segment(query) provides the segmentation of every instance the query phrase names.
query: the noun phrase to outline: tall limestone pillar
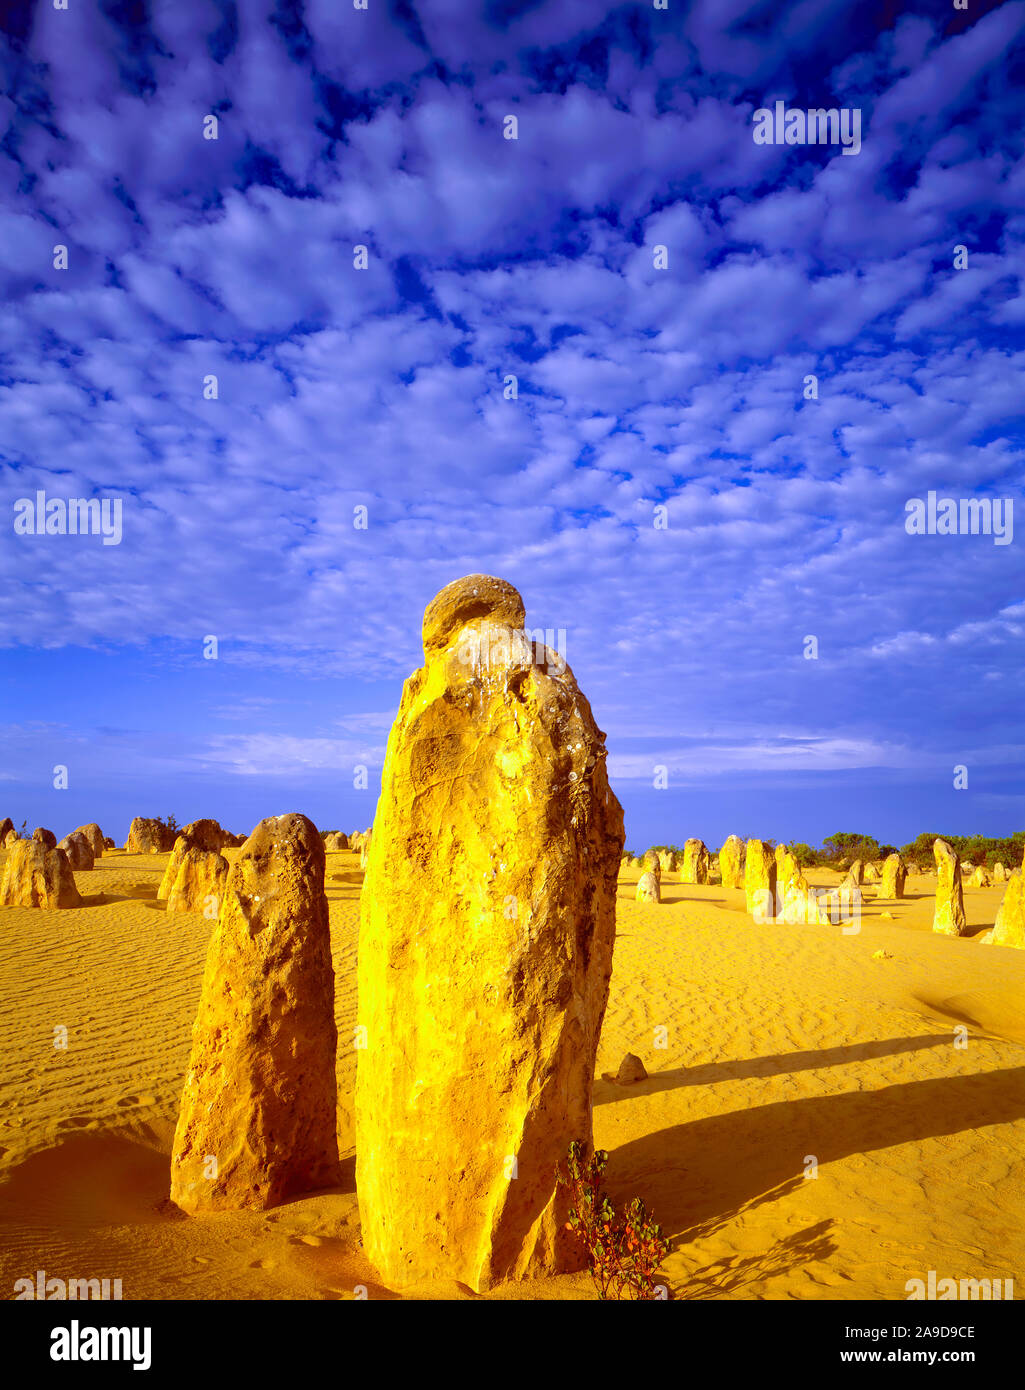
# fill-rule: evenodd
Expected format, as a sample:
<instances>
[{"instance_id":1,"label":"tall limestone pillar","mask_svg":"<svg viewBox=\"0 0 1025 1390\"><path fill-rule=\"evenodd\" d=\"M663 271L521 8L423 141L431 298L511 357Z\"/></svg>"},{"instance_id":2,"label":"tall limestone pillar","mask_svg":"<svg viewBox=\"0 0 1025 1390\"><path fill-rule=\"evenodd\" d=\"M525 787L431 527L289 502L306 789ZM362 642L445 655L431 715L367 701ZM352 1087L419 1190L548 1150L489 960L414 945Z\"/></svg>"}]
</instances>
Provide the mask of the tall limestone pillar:
<instances>
[{"instance_id":1,"label":"tall limestone pillar","mask_svg":"<svg viewBox=\"0 0 1025 1390\"><path fill-rule=\"evenodd\" d=\"M607 1001L614 940L617 875L624 840L622 811L607 782L604 739L572 673L559 656L525 640L523 600L506 581L477 574L446 586L427 607L423 623L424 665L408 678L389 741L362 895L358 964L358 1023L366 1028L366 1046L359 1052L355 1100L357 1183L365 1251L387 1283L399 1286L426 1279L459 1280L478 1292L504 1280L580 1267L555 1173L573 1138L591 1142L591 1096L599 1032Z\"/></svg>"},{"instance_id":2,"label":"tall limestone pillar","mask_svg":"<svg viewBox=\"0 0 1025 1390\"><path fill-rule=\"evenodd\" d=\"M881 884L880 897L891 899L903 899L907 875L907 867L901 855L895 852L887 857L884 863Z\"/></svg>"},{"instance_id":3,"label":"tall limestone pillar","mask_svg":"<svg viewBox=\"0 0 1025 1390\"><path fill-rule=\"evenodd\" d=\"M324 889L325 854L317 828L302 814L291 814L262 820L244 843L227 879L207 955L200 1001L172 1151L170 1199L188 1213L228 1209L266 1209L305 1192L334 1185L340 1180L336 1126L336 1031L328 907Z\"/></svg>"},{"instance_id":4,"label":"tall limestone pillar","mask_svg":"<svg viewBox=\"0 0 1025 1390\"><path fill-rule=\"evenodd\" d=\"M745 849L743 841L736 835L730 835L720 850L719 857L722 887L744 888L744 861Z\"/></svg>"},{"instance_id":5,"label":"tall limestone pillar","mask_svg":"<svg viewBox=\"0 0 1025 1390\"><path fill-rule=\"evenodd\" d=\"M747 911L758 922L770 922L775 920L776 910L777 868L774 854L762 840L750 839L746 845L745 874L744 882Z\"/></svg>"},{"instance_id":6,"label":"tall limestone pillar","mask_svg":"<svg viewBox=\"0 0 1025 1390\"><path fill-rule=\"evenodd\" d=\"M708 884L710 876L710 855L702 840L694 837L685 841L683 866L681 872L681 882L685 884Z\"/></svg>"},{"instance_id":7,"label":"tall limestone pillar","mask_svg":"<svg viewBox=\"0 0 1025 1390\"><path fill-rule=\"evenodd\" d=\"M934 841L934 857L936 865L937 881L933 928L934 932L956 936L965 935L966 921L963 898L961 866L958 856L946 841L938 838Z\"/></svg>"}]
</instances>

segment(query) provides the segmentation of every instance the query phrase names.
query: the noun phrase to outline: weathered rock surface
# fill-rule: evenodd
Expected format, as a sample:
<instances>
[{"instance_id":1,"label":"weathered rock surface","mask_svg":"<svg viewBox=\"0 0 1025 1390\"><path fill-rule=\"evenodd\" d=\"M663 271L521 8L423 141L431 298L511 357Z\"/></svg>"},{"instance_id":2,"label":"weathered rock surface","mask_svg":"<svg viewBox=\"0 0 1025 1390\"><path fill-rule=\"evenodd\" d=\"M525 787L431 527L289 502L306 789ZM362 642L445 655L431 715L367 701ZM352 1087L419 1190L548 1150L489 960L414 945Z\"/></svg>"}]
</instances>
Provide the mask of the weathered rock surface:
<instances>
[{"instance_id":1,"label":"weathered rock surface","mask_svg":"<svg viewBox=\"0 0 1025 1390\"><path fill-rule=\"evenodd\" d=\"M104 838L99 826L95 823L89 823L79 827L75 833L82 834L89 844L94 859L101 859L104 848Z\"/></svg>"},{"instance_id":2,"label":"weathered rock surface","mask_svg":"<svg viewBox=\"0 0 1025 1390\"><path fill-rule=\"evenodd\" d=\"M360 869L365 872L368 864L372 842L372 829L368 829L362 836L360 850Z\"/></svg>"},{"instance_id":3,"label":"weathered rock surface","mask_svg":"<svg viewBox=\"0 0 1025 1390\"><path fill-rule=\"evenodd\" d=\"M993 875L994 883L1001 883L1006 881L1007 877L1007 873L1004 865L1001 861L997 861L994 866Z\"/></svg>"},{"instance_id":4,"label":"weathered rock surface","mask_svg":"<svg viewBox=\"0 0 1025 1390\"><path fill-rule=\"evenodd\" d=\"M889 899L903 899L907 877L907 867L902 857L898 852L888 856L884 863L881 881L880 896Z\"/></svg>"},{"instance_id":5,"label":"weathered rock surface","mask_svg":"<svg viewBox=\"0 0 1025 1390\"><path fill-rule=\"evenodd\" d=\"M94 857L90 843L80 831L74 831L59 842L57 847L64 851L72 870L83 871L91 870L94 866Z\"/></svg>"},{"instance_id":6,"label":"weathered rock surface","mask_svg":"<svg viewBox=\"0 0 1025 1390\"><path fill-rule=\"evenodd\" d=\"M851 887L860 887L864 882L864 863L859 859L855 859L850 866L843 881Z\"/></svg>"},{"instance_id":7,"label":"weathered rock surface","mask_svg":"<svg viewBox=\"0 0 1025 1390\"><path fill-rule=\"evenodd\" d=\"M607 1078L620 1085L631 1085L646 1079L648 1075L641 1059L635 1055L627 1053L624 1057L616 1074Z\"/></svg>"},{"instance_id":8,"label":"weathered rock surface","mask_svg":"<svg viewBox=\"0 0 1025 1390\"><path fill-rule=\"evenodd\" d=\"M719 851L719 858L722 887L744 888L744 862L745 850L743 841L737 835L730 835Z\"/></svg>"},{"instance_id":9,"label":"weathered rock surface","mask_svg":"<svg viewBox=\"0 0 1025 1390\"><path fill-rule=\"evenodd\" d=\"M867 884L873 884L877 882L879 877L876 868L874 864L868 863L864 868L864 882Z\"/></svg>"},{"instance_id":10,"label":"weathered rock surface","mask_svg":"<svg viewBox=\"0 0 1025 1390\"><path fill-rule=\"evenodd\" d=\"M606 778L604 738L567 664L516 635L524 620L522 601L510 584L473 575L443 590L424 613L425 664L407 680L388 747L363 890L358 958L359 1018L368 1042L358 1053L356 1116L357 1179L365 1253L392 1286L430 1278L460 1280L476 1292L506 1280L580 1267L578 1248L566 1228L566 1190L555 1183L571 1139L591 1143L591 1089L612 964L617 870L623 843L623 814Z\"/></svg>"},{"instance_id":11,"label":"weathered rock surface","mask_svg":"<svg viewBox=\"0 0 1025 1390\"><path fill-rule=\"evenodd\" d=\"M993 944L1025 950L1025 881L1021 872L1015 871L1009 876L994 926L980 938L984 944Z\"/></svg>"},{"instance_id":12,"label":"weathered rock surface","mask_svg":"<svg viewBox=\"0 0 1025 1390\"><path fill-rule=\"evenodd\" d=\"M637 883L635 894L635 901L660 903L660 882L652 872L649 870L642 873Z\"/></svg>"},{"instance_id":13,"label":"weathered rock surface","mask_svg":"<svg viewBox=\"0 0 1025 1390\"><path fill-rule=\"evenodd\" d=\"M14 828L12 820L6 816L0 823L0 844L4 844L8 835Z\"/></svg>"},{"instance_id":14,"label":"weathered rock surface","mask_svg":"<svg viewBox=\"0 0 1025 1390\"><path fill-rule=\"evenodd\" d=\"M11 828L6 834L3 840L3 847L8 848L20 840L17 830Z\"/></svg>"},{"instance_id":15,"label":"weathered rock surface","mask_svg":"<svg viewBox=\"0 0 1025 1390\"><path fill-rule=\"evenodd\" d=\"M675 854L671 851L658 851L658 860L660 871L664 873L672 872L676 872L677 868L677 859Z\"/></svg>"},{"instance_id":16,"label":"weathered rock surface","mask_svg":"<svg viewBox=\"0 0 1025 1390\"><path fill-rule=\"evenodd\" d=\"M970 882L972 887L986 887L990 886L990 877L986 867L980 865L975 868L972 873Z\"/></svg>"},{"instance_id":17,"label":"weathered rock surface","mask_svg":"<svg viewBox=\"0 0 1025 1390\"><path fill-rule=\"evenodd\" d=\"M801 868L789 847L784 845L777 850L777 898L785 898L791 885L803 877Z\"/></svg>"},{"instance_id":18,"label":"weathered rock surface","mask_svg":"<svg viewBox=\"0 0 1025 1390\"><path fill-rule=\"evenodd\" d=\"M175 833L159 820L152 818L137 817L132 820L125 848L129 853L164 853L172 850L175 837Z\"/></svg>"},{"instance_id":19,"label":"weathered rock surface","mask_svg":"<svg viewBox=\"0 0 1025 1390\"><path fill-rule=\"evenodd\" d=\"M229 870L228 862L214 846L223 846L225 834L214 821L201 820L186 826L176 840L157 892L158 900L167 900L167 911L201 913L209 918L218 917Z\"/></svg>"},{"instance_id":20,"label":"weathered rock surface","mask_svg":"<svg viewBox=\"0 0 1025 1390\"><path fill-rule=\"evenodd\" d=\"M661 883L662 869L658 851L650 849L644 854L642 862L644 870L653 874L659 884Z\"/></svg>"},{"instance_id":21,"label":"weathered rock surface","mask_svg":"<svg viewBox=\"0 0 1025 1390\"><path fill-rule=\"evenodd\" d=\"M339 1179L336 1122L334 983L324 879L324 848L314 826L305 816L294 814L265 819L256 826L231 869L219 916L208 947L201 997L172 1152L171 1199L186 1212L221 1209L267 1209L294 1195L336 1184Z\"/></svg>"},{"instance_id":22,"label":"weathered rock surface","mask_svg":"<svg viewBox=\"0 0 1025 1390\"><path fill-rule=\"evenodd\" d=\"M688 884L708 884L710 876L710 854L702 839L690 838L684 844L684 855L681 870L681 882Z\"/></svg>"},{"instance_id":23,"label":"weathered rock surface","mask_svg":"<svg viewBox=\"0 0 1025 1390\"><path fill-rule=\"evenodd\" d=\"M810 885L799 870L787 880L783 889L783 920L789 924L804 924L817 922L817 902L813 899L809 899Z\"/></svg>"},{"instance_id":24,"label":"weathered rock surface","mask_svg":"<svg viewBox=\"0 0 1025 1390\"><path fill-rule=\"evenodd\" d=\"M328 852L342 852L349 850L349 843L348 838L343 832L328 832L324 839L325 849Z\"/></svg>"},{"instance_id":25,"label":"weathered rock surface","mask_svg":"<svg viewBox=\"0 0 1025 1390\"><path fill-rule=\"evenodd\" d=\"M67 856L61 849L49 847L39 840L19 840L9 849L0 886L0 906L37 907L50 909L78 907L82 903Z\"/></svg>"},{"instance_id":26,"label":"weathered rock surface","mask_svg":"<svg viewBox=\"0 0 1025 1390\"><path fill-rule=\"evenodd\" d=\"M947 935L960 936L966 933L966 921L963 899L961 864L952 847L944 840L937 838L934 842L934 857L936 865L937 879L933 931Z\"/></svg>"},{"instance_id":27,"label":"weathered rock surface","mask_svg":"<svg viewBox=\"0 0 1025 1390\"><path fill-rule=\"evenodd\" d=\"M192 845L209 853L216 853L234 840L230 832L225 831L215 819L204 818L188 824L178 832L178 838L185 837Z\"/></svg>"},{"instance_id":28,"label":"weathered rock surface","mask_svg":"<svg viewBox=\"0 0 1025 1390\"><path fill-rule=\"evenodd\" d=\"M775 917L775 905L777 881L777 866L773 851L760 839L747 840L744 886L748 913L760 921L772 921Z\"/></svg>"},{"instance_id":29,"label":"weathered rock surface","mask_svg":"<svg viewBox=\"0 0 1025 1390\"><path fill-rule=\"evenodd\" d=\"M51 831L43 827L36 827L33 831L32 839L50 849L55 849L57 845L56 835Z\"/></svg>"}]
</instances>

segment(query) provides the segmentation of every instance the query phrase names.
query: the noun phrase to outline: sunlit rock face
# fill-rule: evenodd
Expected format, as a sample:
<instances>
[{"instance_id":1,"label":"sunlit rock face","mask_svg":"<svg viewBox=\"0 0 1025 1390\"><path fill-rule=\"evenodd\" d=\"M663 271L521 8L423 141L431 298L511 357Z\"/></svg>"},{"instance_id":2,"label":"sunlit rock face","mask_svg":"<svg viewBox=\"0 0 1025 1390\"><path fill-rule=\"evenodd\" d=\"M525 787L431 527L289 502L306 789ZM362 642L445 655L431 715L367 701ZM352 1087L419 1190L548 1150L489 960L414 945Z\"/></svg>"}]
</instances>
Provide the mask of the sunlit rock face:
<instances>
[{"instance_id":1,"label":"sunlit rock face","mask_svg":"<svg viewBox=\"0 0 1025 1390\"><path fill-rule=\"evenodd\" d=\"M318 831L304 815L292 814L262 820L244 843L230 873L207 956L200 1001L172 1153L170 1198L185 1211L270 1208L291 1196L336 1184L339 1180L336 1120L334 981L324 877L325 855Z\"/></svg>"},{"instance_id":2,"label":"sunlit rock face","mask_svg":"<svg viewBox=\"0 0 1025 1390\"><path fill-rule=\"evenodd\" d=\"M775 915L775 901L777 881L777 867L773 851L760 839L747 840L745 855L745 872L744 883L747 912L761 921L772 920Z\"/></svg>"},{"instance_id":3,"label":"sunlit rock face","mask_svg":"<svg viewBox=\"0 0 1025 1390\"><path fill-rule=\"evenodd\" d=\"M82 905L68 858L61 848L52 848L43 842L34 838L30 840L17 840L9 847L0 886L0 905L52 909L77 907Z\"/></svg>"},{"instance_id":4,"label":"sunlit rock face","mask_svg":"<svg viewBox=\"0 0 1025 1390\"><path fill-rule=\"evenodd\" d=\"M796 858L787 845L777 846L776 854L777 876L777 898L785 900L787 894L792 884L803 877L801 869Z\"/></svg>"},{"instance_id":5,"label":"sunlit rock face","mask_svg":"<svg viewBox=\"0 0 1025 1390\"><path fill-rule=\"evenodd\" d=\"M642 865L645 871L653 875L660 886L663 870L661 853L654 849L649 849L642 858Z\"/></svg>"},{"instance_id":6,"label":"sunlit rock face","mask_svg":"<svg viewBox=\"0 0 1025 1390\"><path fill-rule=\"evenodd\" d=\"M862 886L865 880L865 873L863 861L859 859L855 859L848 870L844 881L849 887L854 888Z\"/></svg>"},{"instance_id":7,"label":"sunlit rock face","mask_svg":"<svg viewBox=\"0 0 1025 1390\"><path fill-rule=\"evenodd\" d=\"M1010 875L993 928L986 932L981 939L983 943L1000 945L1025 950L1025 895L1023 875L1017 870Z\"/></svg>"},{"instance_id":8,"label":"sunlit rock face","mask_svg":"<svg viewBox=\"0 0 1025 1390\"><path fill-rule=\"evenodd\" d=\"M744 843L737 835L730 835L719 851L719 860L722 886L730 888L744 888L744 862L745 852Z\"/></svg>"},{"instance_id":9,"label":"sunlit rock face","mask_svg":"<svg viewBox=\"0 0 1025 1390\"><path fill-rule=\"evenodd\" d=\"M642 874L638 880L635 892L635 901L644 902L659 903L661 899L660 894L660 881L649 871Z\"/></svg>"},{"instance_id":10,"label":"sunlit rock face","mask_svg":"<svg viewBox=\"0 0 1025 1390\"><path fill-rule=\"evenodd\" d=\"M358 1191L365 1251L388 1283L399 1286L426 1279L458 1280L477 1292L502 1281L579 1267L579 1256L565 1227L565 1191L555 1181L571 1139L591 1140L591 1095L598 1037L607 1000L615 931L615 892L624 836L622 811L607 782L604 737L562 657L523 637L524 607L517 591L500 579L477 575L452 583L427 607L423 625L425 664L409 677L389 740L362 895L358 961L359 1023L367 1032L359 1054L355 1101Z\"/></svg>"},{"instance_id":11,"label":"sunlit rock face","mask_svg":"<svg viewBox=\"0 0 1025 1390\"><path fill-rule=\"evenodd\" d=\"M136 817L131 822L125 848L130 853L162 853L172 851L175 833L167 826L155 818Z\"/></svg>"},{"instance_id":12,"label":"sunlit rock face","mask_svg":"<svg viewBox=\"0 0 1025 1390\"><path fill-rule=\"evenodd\" d=\"M817 900L811 896L809 883L800 870L788 879L781 889L777 880L777 888L783 898L783 921L789 924L814 924L818 919Z\"/></svg>"},{"instance_id":13,"label":"sunlit rock face","mask_svg":"<svg viewBox=\"0 0 1025 1390\"><path fill-rule=\"evenodd\" d=\"M218 915L229 869L228 863L218 850L225 844L226 835L214 821L202 820L185 827L176 840L157 893L158 899L166 900L168 912L201 912L214 918Z\"/></svg>"},{"instance_id":14,"label":"sunlit rock face","mask_svg":"<svg viewBox=\"0 0 1025 1390\"><path fill-rule=\"evenodd\" d=\"M907 866L899 853L893 853L884 861L881 884L880 896L889 899L903 898L907 876Z\"/></svg>"},{"instance_id":15,"label":"sunlit rock face","mask_svg":"<svg viewBox=\"0 0 1025 1390\"><path fill-rule=\"evenodd\" d=\"M683 864L681 871L681 882L688 884L708 884L710 877L710 854L701 839L691 838L685 842Z\"/></svg>"},{"instance_id":16,"label":"sunlit rock face","mask_svg":"<svg viewBox=\"0 0 1025 1390\"><path fill-rule=\"evenodd\" d=\"M934 857L936 865L937 880L933 930L941 934L958 936L966 934L966 920L963 899L961 865L957 855L946 841L937 838L934 843Z\"/></svg>"}]
</instances>

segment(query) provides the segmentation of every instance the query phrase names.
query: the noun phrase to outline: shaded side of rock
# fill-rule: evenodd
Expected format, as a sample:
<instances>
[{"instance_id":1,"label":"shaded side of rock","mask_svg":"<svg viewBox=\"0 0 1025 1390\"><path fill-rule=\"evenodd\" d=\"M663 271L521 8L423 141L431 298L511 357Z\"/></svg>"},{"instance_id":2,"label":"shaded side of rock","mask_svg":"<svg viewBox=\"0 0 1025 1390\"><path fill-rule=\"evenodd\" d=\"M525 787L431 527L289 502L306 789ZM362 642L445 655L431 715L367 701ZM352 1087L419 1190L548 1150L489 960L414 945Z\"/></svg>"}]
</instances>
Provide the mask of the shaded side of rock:
<instances>
[{"instance_id":1,"label":"shaded side of rock","mask_svg":"<svg viewBox=\"0 0 1025 1390\"><path fill-rule=\"evenodd\" d=\"M72 869L78 871L88 871L94 867L94 857L90 843L80 831L75 831L60 841L58 845L59 849L63 850Z\"/></svg>"},{"instance_id":2,"label":"shaded side of rock","mask_svg":"<svg viewBox=\"0 0 1025 1390\"><path fill-rule=\"evenodd\" d=\"M304 815L292 814L261 820L247 840L229 874L218 920L209 944L200 1002L172 1152L171 1199L184 1210L267 1209L295 1195L336 1184L339 1178L336 1120L334 981L324 880L324 849L315 827Z\"/></svg>"}]
</instances>

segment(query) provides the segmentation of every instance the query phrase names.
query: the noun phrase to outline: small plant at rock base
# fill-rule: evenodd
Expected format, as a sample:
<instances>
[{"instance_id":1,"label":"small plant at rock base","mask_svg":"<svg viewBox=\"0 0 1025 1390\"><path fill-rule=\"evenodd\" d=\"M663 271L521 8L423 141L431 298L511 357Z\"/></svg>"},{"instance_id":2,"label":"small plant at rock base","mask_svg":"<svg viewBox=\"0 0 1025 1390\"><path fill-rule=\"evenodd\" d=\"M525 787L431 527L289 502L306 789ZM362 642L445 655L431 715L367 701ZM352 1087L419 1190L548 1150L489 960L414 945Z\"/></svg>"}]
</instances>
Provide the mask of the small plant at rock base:
<instances>
[{"instance_id":1,"label":"small plant at rock base","mask_svg":"<svg viewBox=\"0 0 1025 1390\"><path fill-rule=\"evenodd\" d=\"M668 1253L669 1243L640 1198L635 1198L623 1212L618 1212L600 1186L608 1159L607 1151L596 1150L588 1155L582 1142L573 1141L569 1148L565 1173L559 1170L558 1181L569 1188L570 1206L566 1228L577 1236L585 1248L592 1278L601 1300L629 1298L640 1301L653 1301L665 1296L663 1287L655 1283L656 1271Z\"/></svg>"}]
</instances>

